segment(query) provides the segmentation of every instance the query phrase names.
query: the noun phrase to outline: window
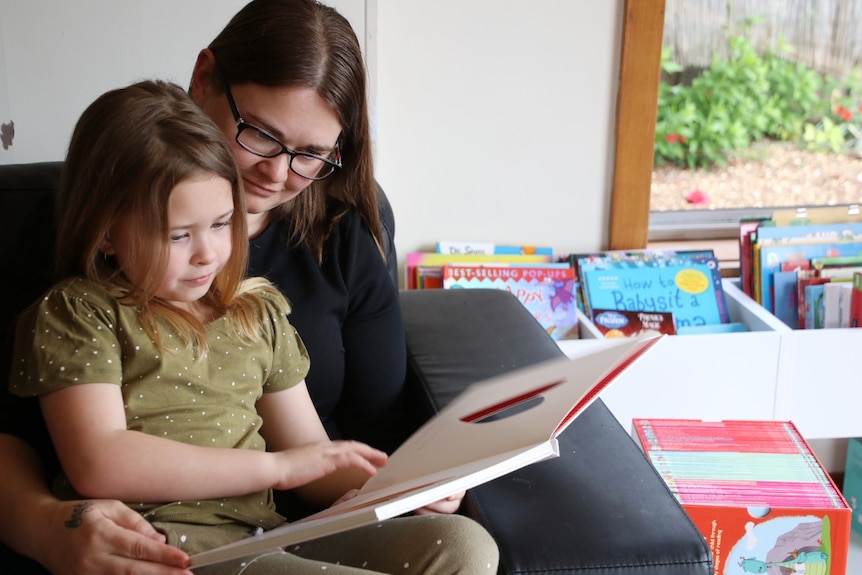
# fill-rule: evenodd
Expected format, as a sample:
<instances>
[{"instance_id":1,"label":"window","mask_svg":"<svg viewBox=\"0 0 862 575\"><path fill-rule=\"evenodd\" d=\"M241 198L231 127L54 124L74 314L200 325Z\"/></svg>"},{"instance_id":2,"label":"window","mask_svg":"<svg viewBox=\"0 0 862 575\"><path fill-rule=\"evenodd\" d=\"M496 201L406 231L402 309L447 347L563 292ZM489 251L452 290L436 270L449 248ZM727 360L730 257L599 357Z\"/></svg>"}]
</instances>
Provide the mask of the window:
<instances>
[{"instance_id":1,"label":"window","mask_svg":"<svg viewBox=\"0 0 862 575\"><path fill-rule=\"evenodd\" d=\"M616 158L611 209L610 248L615 249L645 247L648 241L677 239L720 238L734 238L738 229L738 222L741 216L771 213L773 207L675 211L650 213L650 189L652 170L652 147L655 136L655 109L666 0L627 0L625 4L618 113ZM862 197L862 182L858 193Z\"/></svg>"}]
</instances>

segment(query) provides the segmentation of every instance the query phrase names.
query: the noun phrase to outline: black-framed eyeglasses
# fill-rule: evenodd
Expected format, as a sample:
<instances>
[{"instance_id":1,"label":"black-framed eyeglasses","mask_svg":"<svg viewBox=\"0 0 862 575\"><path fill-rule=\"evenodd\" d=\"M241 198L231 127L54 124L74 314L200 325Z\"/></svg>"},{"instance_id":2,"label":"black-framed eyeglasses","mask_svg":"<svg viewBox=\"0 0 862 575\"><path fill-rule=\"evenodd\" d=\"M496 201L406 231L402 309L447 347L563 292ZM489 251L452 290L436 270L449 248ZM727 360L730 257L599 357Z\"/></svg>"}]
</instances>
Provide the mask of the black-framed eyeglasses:
<instances>
[{"instance_id":1,"label":"black-framed eyeglasses","mask_svg":"<svg viewBox=\"0 0 862 575\"><path fill-rule=\"evenodd\" d=\"M225 82L225 94L237 126L236 141L240 146L251 153L264 158L273 158L285 153L290 157L289 164L290 170L303 178L316 181L324 179L342 167L340 147L340 143L336 142L335 147L329 158L305 152L300 152L292 150L287 147L273 135L263 129L248 123L242 118L231 92L228 84Z\"/></svg>"}]
</instances>

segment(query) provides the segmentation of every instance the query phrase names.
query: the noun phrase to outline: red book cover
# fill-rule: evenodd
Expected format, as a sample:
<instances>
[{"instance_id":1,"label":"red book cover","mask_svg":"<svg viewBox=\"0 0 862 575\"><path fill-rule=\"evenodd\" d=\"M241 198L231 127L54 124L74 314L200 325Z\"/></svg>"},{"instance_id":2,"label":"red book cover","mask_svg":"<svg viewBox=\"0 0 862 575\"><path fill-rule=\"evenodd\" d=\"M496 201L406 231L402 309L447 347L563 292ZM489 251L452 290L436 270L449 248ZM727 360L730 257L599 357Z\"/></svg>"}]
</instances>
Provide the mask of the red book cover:
<instances>
[{"instance_id":1,"label":"red book cover","mask_svg":"<svg viewBox=\"0 0 862 575\"><path fill-rule=\"evenodd\" d=\"M862 327L862 272L855 272L853 278L853 290L851 296L851 306L850 311L851 319L850 321L851 327Z\"/></svg>"},{"instance_id":2,"label":"red book cover","mask_svg":"<svg viewBox=\"0 0 862 575\"><path fill-rule=\"evenodd\" d=\"M754 218L744 218L740 220L739 231L739 246L740 280L741 288L745 294L753 298L753 268L752 239L756 235L756 231L760 224L769 218L756 217Z\"/></svg>"}]
</instances>

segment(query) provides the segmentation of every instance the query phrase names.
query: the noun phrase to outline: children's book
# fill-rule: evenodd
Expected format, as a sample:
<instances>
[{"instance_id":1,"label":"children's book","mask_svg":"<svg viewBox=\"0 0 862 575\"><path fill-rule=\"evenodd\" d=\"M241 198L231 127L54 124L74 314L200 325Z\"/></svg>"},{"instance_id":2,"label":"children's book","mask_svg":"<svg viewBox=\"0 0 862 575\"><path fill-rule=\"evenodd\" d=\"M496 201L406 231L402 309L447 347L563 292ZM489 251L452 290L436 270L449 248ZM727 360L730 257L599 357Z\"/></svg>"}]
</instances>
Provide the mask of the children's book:
<instances>
[{"instance_id":1,"label":"children's book","mask_svg":"<svg viewBox=\"0 0 862 575\"><path fill-rule=\"evenodd\" d=\"M798 327L799 323L797 286L798 274L798 270L794 269L789 271L781 271L775 272L773 280L773 293L774 307L773 314L789 327L794 328Z\"/></svg>"},{"instance_id":2,"label":"children's book","mask_svg":"<svg viewBox=\"0 0 862 575\"><path fill-rule=\"evenodd\" d=\"M600 267L635 267L647 265L659 266L676 259L694 257L711 257L715 254L712 249L684 250L663 250L642 249L638 250L616 250L582 253L573 253L558 257L559 261L568 262L575 270L575 277L579 284L578 305L582 312L589 316L591 312L586 301L585 285L582 281L582 268L589 269Z\"/></svg>"},{"instance_id":3,"label":"children's book","mask_svg":"<svg viewBox=\"0 0 862 575\"><path fill-rule=\"evenodd\" d=\"M714 251L710 249L684 250L659 250L643 249L641 250L615 250L584 253L574 253L562 258L575 268L577 276L585 269L603 268L616 266L623 267L640 267L646 265L659 266L682 259L714 257Z\"/></svg>"},{"instance_id":4,"label":"children's book","mask_svg":"<svg viewBox=\"0 0 862 575\"><path fill-rule=\"evenodd\" d=\"M448 289L467 289L474 288L497 289L508 291L517 297L553 339L576 338L578 325L577 308L577 284L573 269L564 263L551 263L547 264L490 264L486 265L460 264L444 265L442 274L443 288Z\"/></svg>"},{"instance_id":5,"label":"children's book","mask_svg":"<svg viewBox=\"0 0 862 575\"><path fill-rule=\"evenodd\" d=\"M588 311L595 309L610 309L636 311L670 312L674 315L677 332L683 326L725 323L730 322L717 258L713 256L687 255L657 259L643 260L628 258L621 261L603 261L596 258L581 258L580 266L584 297Z\"/></svg>"},{"instance_id":6,"label":"children's book","mask_svg":"<svg viewBox=\"0 0 862 575\"><path fill-rule=\"evenodd\" d=\"M862 222L840 222L838 223L795 225L764 225L758 226L755 241L760 244L767 243L785 243L817 241L848 241L862 238Z\"/></svg>"},{"instance_id":7,"label":"children's book","mask_svg":"<svg viewBox=\"0 0 862 575\"><path fill-rule=\"evenodd\" d=\"M297 543L395 517L430 504L538 461L560 456L557 437L615 379L664 338L650 338L609 340L602 348L575 359L558 358L471 385L415 433L391 455L386 465L366 483L355 497L309 517L233 543L192 556L192 568L203 566Z\"/></svg>"},{"instance_id":8,"label":"children's book","mask_svg":"<svg viewBox=\"0 0 862 575\"><path fill-rule=\"evenodd\" d=\"M768 221L767 217L753 217L749 218L741 218L739 226L739 254L740 276L740 284L743 292L751 297L753 293L752 268L752 243L761 224Z\"/></svg>"},{"instance_id":9,"label":"children's book","mask_svg":"<svg viewBox=\"0 0 862 575\"><path fill-rule=\"evenodd\" d=\"M852 291L852 285L846 281L832 281L823 285L824 289L823 300L823 327L831 329L838 328L846 328L851 326L850 308Z\"/></svg>"},{"instance_id":10,"label":"children's book","mask_svg":"<svg viewBox=\"0 0 862 575\"><path fill-rule=\"evenodd\" d=\"M771 219L775 224L780 226L803 225L810 225L851 222L862 222L862 213L848 209L847 207L826 207L806 208L800 208L780 209L773 211Z\"/></svg>"},{"instance_id":11,"label":"children's book","mask_svg":"<svg viewBox=\"0 0 862 575\"><path fill-rule=\"evenodd\" d=\"M673 314L669 312L657 312L639 311L594 309L592 321L605 338L628 337L637 337L660 334L673 335L677 333Z\"/></svg>"},{"instance_id":12,"label":"children's book","mask_svg":"<svg viewBox=\"0 0 862 575\"><path fill-rule=\"evenodd\" d=\"M853 289L851 295L851 327L862 327L862 272L856 272L853 277L852 285Z\"/></svg>"},{"instance_id":13,"label":"children's book","mask_svg":"<svg viewBox=\"0 0 862 575\"><path fill-rule=\"evenodd\" d=\"M851 510L841 493L792 422L784 421L709 421L654 419L634 419L634 434L648 458L706 540L713 558L713 573L727 575L758 573L770 575L801 574L847 574L847 557L851 525Z\"/></svg>"},{"instance_id":14,"label":"children's book","mask_svg":"<svg viewBox=\"0 0 862 575\"><path fill-rule=\"evenodd\" d=\"M431 284L425 287L439 287L432 282L435 277L442 278L442 268L445 264L456 263L550 263L552 258L548 255L536 254L531 255L483 254L444 254L420 252L412 252L407 254L405 269L405 285L407 289L418 289L422 285L427 284L426 278L432 278Z\"/></svg>"},{"instance_id":15,"label":"children's book","mask_svg":"<svg viewBox=\"0 0 862 575\"><path fill-rule=\"evenodd\" d=\"M436 248L436 253L447 254L476 254L499 255L503 254L510 255L541 255L552 256L553 252L552 248L548 246L520 245L504 245L491 243L475 242L447 241L442 241L437 243Z\"/></svg>"},{"instance_id":16,"label":"children's book","mask_svg":"<svg viewBox=\"0 0 862 575\"><path fill-rule=\"evenodd\" d=\"M812 283L805 286L803 290L804 294L804 329L822 329L824 326L824 300L825 288L823 283Z\"/></svg>"},{"instance_id":17,"label":"children's book","mask_svg":"<svg viewBox=\"0 0 862 575\"><path fill-rule=\"evenodd\" d=\"M778 270L803 269L808 266L813 258L822 257L824 249L827 256L842 255L853 255L857 252L845 253L843 245L862 242L862 221L847 221L820 223L812 223L804 219L794 219L788 224L778 226L774 220L768 220L761 222L753 236L751 248L752 252L750 273L753 279L752 297L770 311L776 314L774 295L774 273ZM806 246L796 249L789 246ZM811 247L815 245L824 247L819 248ZM780 249L767 249L773 247Z\"/></svg>"},{"instance_id":18,"label":"children's book","mask_svg":"<svg viewBox=\"0 0 862 575\"><path fill-rule=\"evenodd\" d=\"M844 280L851 281L854 273L862 270L862 256L858 255L856 256L811 258L811 267L816 270L819 277L823 277L830 278L834 280Z\"/></svg>"},{"instance_id":19,"label":"children's book","mask_svg":"<svg viewBox=\"0 0 862 575\"><path fill-rule=\"evenodd\" d=\"M797 294L799 323L798 327L805 330L806 324L810 322L813 326L813 309L810 302L806 301L806 297L811 294L810 290L806 291L809 286L827 283L831 281L830 279L817 277L814 270L806 270L797 272Z\"/></svg>"},{"instance_id":20,"label":"children's book","mask_svg":"<svg viewBox=\"0 0 862 575\"><path fill-rule=\"evenodd\" d=\"M770 312L774 311L772 296L773 277L776 271L780 270L783 263L789 260L809 260L820 257L853 256L862 255L862 240L856 241L835 241L825 240L812 243L782 243L757 245L755 258L757 263L755 271L757 295L756 300Z\"/></svg>"}]
</instances>

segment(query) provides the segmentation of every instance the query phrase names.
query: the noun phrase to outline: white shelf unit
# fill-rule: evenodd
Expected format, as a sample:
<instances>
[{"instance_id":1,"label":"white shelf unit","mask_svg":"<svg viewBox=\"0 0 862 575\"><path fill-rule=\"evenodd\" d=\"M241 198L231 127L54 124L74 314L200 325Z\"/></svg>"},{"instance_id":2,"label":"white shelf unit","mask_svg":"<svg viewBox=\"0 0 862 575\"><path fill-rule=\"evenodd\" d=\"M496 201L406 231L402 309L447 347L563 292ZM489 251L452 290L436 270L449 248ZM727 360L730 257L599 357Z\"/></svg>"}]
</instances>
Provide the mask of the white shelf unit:
<instances>
[{"instance_id":1,"label":"white shelf unit","mask_svg":"<svg viewBox=\"0 0 862 575\"><path fill-rule=\"evenodd\" d=\"M625 429L630 429L632 418L689 418L709 420L736 419L792 420L806 439L844 438L862 435L862 329L792 330L740 290L736 280L724 279L723 284L731 320L746 323L749 332L674 336L653 349L602 394L602 398ZM604 344L601 333L582 315L579 340L559 340L559 347L570 357L575 357Z\"/></svg>"}]
</instances>

